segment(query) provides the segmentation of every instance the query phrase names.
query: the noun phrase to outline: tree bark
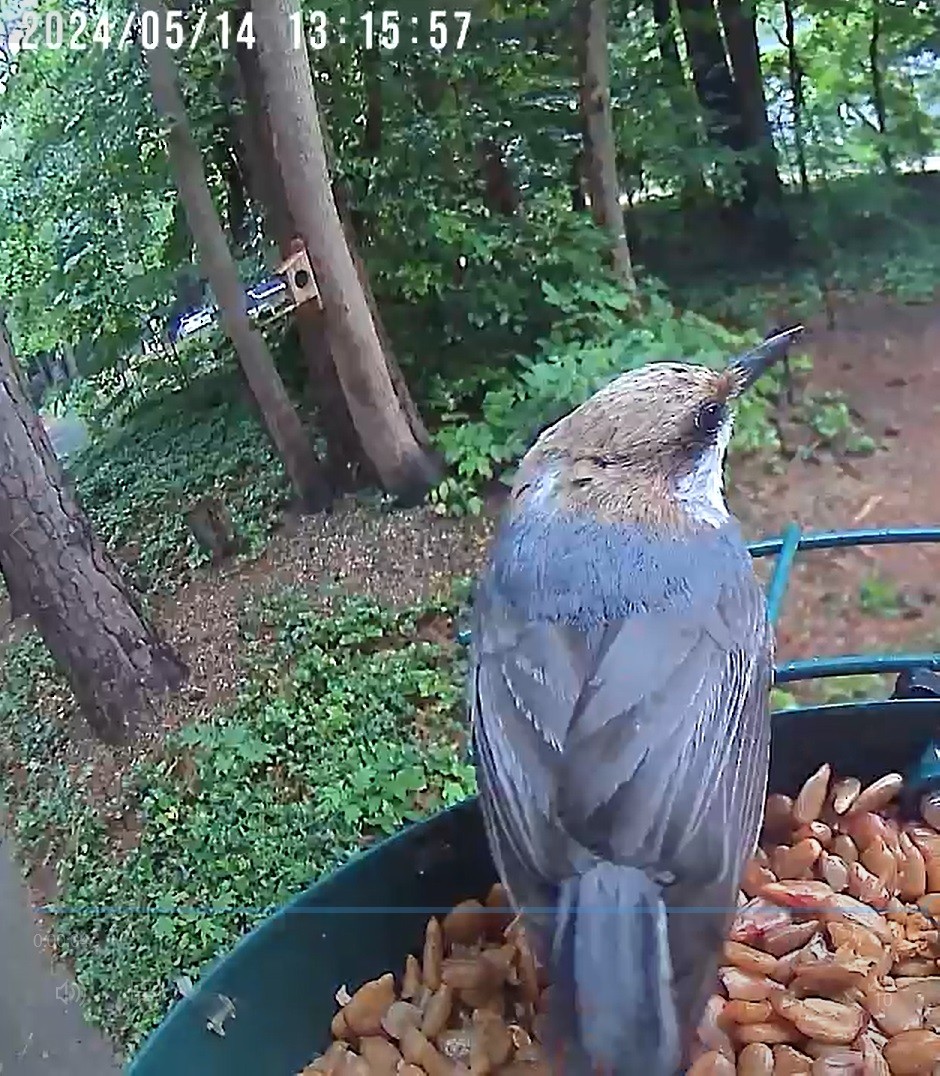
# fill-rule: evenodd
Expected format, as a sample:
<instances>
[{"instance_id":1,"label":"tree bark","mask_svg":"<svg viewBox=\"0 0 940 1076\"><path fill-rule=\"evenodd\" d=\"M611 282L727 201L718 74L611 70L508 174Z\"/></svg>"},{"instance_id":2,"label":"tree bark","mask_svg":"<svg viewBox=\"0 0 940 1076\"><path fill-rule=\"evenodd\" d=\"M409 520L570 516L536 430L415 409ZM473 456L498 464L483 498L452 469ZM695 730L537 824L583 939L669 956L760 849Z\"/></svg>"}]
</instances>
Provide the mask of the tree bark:
<instances>
[{"instance_id":1,"label":"tree bark","mask_svg":"<svg viewBox=\"0 0 940 1076\"><path fill-rule=\"evenodd\" d=\"M754 152L756 160L749 167L756 195L773 211L779 211L783 193L777 165L777 157L767 111L756 26L752 0L717 0L730 56L739 107L747 146Z\"/></svg>"},{"instance_id":2,"label":"tree bark","mask_svg":"<svg viewBox=\"0 0 940 1076\"><path fill-rule=\"evenodd\" d=\"M365 452L376 471L383 487L403 502L416 503L441 475L436 459L418 442L395 387L383 354L381 341L348 245L331 188L322 133L305 42L297 49L291 39L291 17L299 12L297 0L254 0L255 29L277 157L294 220L309 252L323 299L331 352L354 423Z\"/></svg>"},{"instance_id":3,"label":"tree bark","mask_svg":"<svg viewBox=\"0 0 940 1076\"><path fill-rule=\"evenodd\" d=\"M356 270L381 346L384 359L397 397L406 415L412 432L419 445L433 454L431 438L408 387L380 313L372 288L368 270L359 252L359 246L350 206L345 195L345 185L334 181L331 186L337 211ZM322 135L328 175L335 172L335 157L330 137L319 103L315 100Z\"/></svg>"},{"instance_id":4,"label":"tree bark","mask_svg":"<svg viewBox=\"0 0 940 1076\"><path fill-rule=\"evenodd\" d=\"M484 203L491 212L508 217L516 215L521 205L521 197L505 161L502 148L494 139L484 138L477 144L477 152L484 189Z\"/></svg>"},{"instance_id":5,"label":"tree bark","mask_svg":"<svg viewBox=\"0 0 940 1076\"><path fill-rule=\"evenodd\" d=\"M219 303L221 323L233 346L269 433L303 507L316 510L328 507L333 496L322 466L316 458L299 417L288 396L263 337L252 326L247 314L244 291L207 185L203 163L188 122L173 63L163 31L167 14L161 0L145 0L144 8L157 13L161 29L158 46L146 52L155 106L168 123L166 139L172 168L202 266Z\"/></svg>"},{"instance_id":6,"label":"tree bark","mask_svg":"<svg viewBox=\"0 0 940 1076\"><path fill-rule=\"evenodd\" d=\"M65 367L70 385L79 378L79 372L75 356L74 350L70 342L64 341L62 344L62 349Z\"/></svg>"},{"instance_id":7,"label":"tree bark","mask_svg":"<svg viewBox=\"0 0 940 1076\"><path fill-rule=\"evenodd\" d=\"M584 153L592 213L595 220L609 234L614 268L629 292L636 294L636 284L626 232L616 165L616 152L610 104L609 69L607 46L607 0L578 0L577 7L580 84L579 100L583 119Z\"/></svg>"},{"instance_id":8,"label":"tree bark","mask_svg":"<svg viewBox=\"0 0 940 1076\"><path fill-rule=\"evenodd\" d=\"M383 140L383 108L382 81L378 49L364 49L361 55L361 63L366 100L365 121L362 148L364 156L375 159L381 155Z\"/></svg>"},{"instance_id":9,"label":"tree bark","mask_svg":"<svg viewBox=\"0 0 940 1076\"><path fill-rule=\"evenodd\" d=\"M301 350L306 360L308 383L318 426L326 441L328 471L334 490L349 489L357 479L371 479L375 476L364 454L348 408L332 356L323 312L309 302L293 313ZM245 104L243 137L248 165L264 219L266 235L277 244L282 259L289 255L291 242L298 232L288 204L282 176L275 152L273 135L266 109L263 84L257 51L238 42L235 53L240 90Z\"/></svg>"},{"instance_id":10,"label":"tree bark","mask_svg":"<svg viewBox=\"0 0 940 1076\"><path fill-rule=\"evenodd\" d=\"M700 103L706 114L706 122L711 140L740 153L747 147L734 80L727 63L724 45L713 0L677 0L681 26L688 52L694 86Z\"/></svg>"},{"instance_id":11,"label":"tree bark","mask_svg":"<svg viewBox=\"0 0 940 1076\"><path fill-rule=\"evenodd\" d=\"M184 664L145 620L107 552L93 532L66 483L43 426L18 383L7 343L0 335L0 569L6 581L15 583L10 595L18 612L26 610L70 685L95 736L112 744L125 740L153 710L157 697L180 686L188 673Z\"/></svg>"},{"instance_id":12,"label":"tree bark","mask_svg":"<svg viewBox=\"0 0 940 1076\"><path fill-rule=\"evenodd\" d=\"M881 0L872 0L872 14L869 50L870 71L872 88L872 102L875 110L879 135L879 152L886 171L892 174L894 170L893 159L887 139L887 120L880 52L881 44Z\"/></svg>"},{"instance_id":13,"label":"tree bark","mask_svg":"<svg viewBox=\"0 0 940 1076\"><path fill-rule=\"evenodd\" d=\"M808 197L810 191L806 158L803 124L804 118L804 70L796 47L795 22L792 0L783 0L785 23L785 39L788 61L788 77L791 95L794 138L802 196Z\"/></svg>"},{"instance_id":14,"label":"tree bark","mask_svg":"<svg viewBox=\"0 0 940 1076\"><path fill-rule=\"evenodd\" d=\"M7 356L7 360L15 378L21 390L27 397L31 396L29 381L25 375L21 365L16 357L6 320L6 311L0 306L0 354Z\"/></svg>"},{"instance_id":15,"label":"tree bark","mask_svg":"<svg viewBox=\"0 0 940 1076\"><path fill-rule=\"evenodd\" d=\"M671 0L651 0L652 13L657 32L657 38L660 55L666 74L669 96L677 105L676 90L687 85L686 75L682 62L676 39L676 27ZM686 167L680 197L683 205L690 206L700 203L707 194L707 187L702 170L694 167Z\"/></svg>"}]
</instances>

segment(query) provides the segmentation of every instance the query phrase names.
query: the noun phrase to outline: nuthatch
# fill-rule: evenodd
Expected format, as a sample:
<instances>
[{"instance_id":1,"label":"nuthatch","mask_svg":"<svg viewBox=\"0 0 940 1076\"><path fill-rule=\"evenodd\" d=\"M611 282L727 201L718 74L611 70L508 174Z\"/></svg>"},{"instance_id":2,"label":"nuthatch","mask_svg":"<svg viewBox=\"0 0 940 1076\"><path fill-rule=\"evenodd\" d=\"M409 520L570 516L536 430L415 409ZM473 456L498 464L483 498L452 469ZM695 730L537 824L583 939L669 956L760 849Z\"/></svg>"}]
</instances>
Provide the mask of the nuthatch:
<instances>
[{"instance_id":1,"label":"nuthatch","mask_svg":"<svg viewBox=\"0 0 940 1076\"><path fill-rule=\"evenodd\" d=\"M778 333L718 371L695 365L659 362L622 375L541 435L521 463L474 605L469 698L482 811L495 864L553 982L549 1026L565 1075L593 1072L671 1076L679 1070L707 1000L738 893L741 873L758 840L768 776L773 637L749 553L724 501L722 473L735 399L783 354L802 327Z\"/></svg>"}]
</instances>

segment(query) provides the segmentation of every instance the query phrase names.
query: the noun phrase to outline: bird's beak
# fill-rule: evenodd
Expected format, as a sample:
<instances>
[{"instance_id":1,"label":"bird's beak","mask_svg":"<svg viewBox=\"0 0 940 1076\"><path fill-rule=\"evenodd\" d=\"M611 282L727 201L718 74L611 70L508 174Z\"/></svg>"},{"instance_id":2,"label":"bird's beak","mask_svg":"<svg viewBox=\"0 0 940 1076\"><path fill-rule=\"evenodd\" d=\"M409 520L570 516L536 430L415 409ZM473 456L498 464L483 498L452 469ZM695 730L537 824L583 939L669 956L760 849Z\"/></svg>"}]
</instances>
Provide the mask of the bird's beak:
<instances>
[{"instance_id":1,"label":"bird's beak","mask_svg":"<svg viewBox=\"0 0 940 1076\"><path fill-rule=\"evenodd\" d=\"M736 375L737 387L736 395L740 395L758 380L760 376L776 362L786 355L792 342L805 330L801 324L771 335L751 350L731 360L728 369Z\"/></svg>"}]
</instances>

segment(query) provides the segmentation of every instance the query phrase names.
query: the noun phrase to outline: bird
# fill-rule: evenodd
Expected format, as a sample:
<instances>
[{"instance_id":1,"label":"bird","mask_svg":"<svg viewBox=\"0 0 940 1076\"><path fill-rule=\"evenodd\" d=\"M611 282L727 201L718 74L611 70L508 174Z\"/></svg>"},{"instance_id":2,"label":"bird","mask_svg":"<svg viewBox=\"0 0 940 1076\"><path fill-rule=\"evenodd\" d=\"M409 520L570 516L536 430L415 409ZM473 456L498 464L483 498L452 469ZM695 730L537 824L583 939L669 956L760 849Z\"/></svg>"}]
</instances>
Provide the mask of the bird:
<instances>
[{"instance_id":1,"label":"bird","mask_svg":"<svg viewBox=\"0 0 940 1076\"><path fill-rule=\"evenodd\" d=\"M724 500L723 469L738 399L790 348L803 326L782 330L717 369L687 362L654 361L618 376L538 436L520 463L473 600L467 698L481 814L495 868L552 983L547 1023L550 1057L566 1076L588 1074L671 1076L681 1071L715 980L719 956L736 905L741 874L759 836L768 779L774 641L764 596L739 526Z\"/></svg>"}]
</instances>

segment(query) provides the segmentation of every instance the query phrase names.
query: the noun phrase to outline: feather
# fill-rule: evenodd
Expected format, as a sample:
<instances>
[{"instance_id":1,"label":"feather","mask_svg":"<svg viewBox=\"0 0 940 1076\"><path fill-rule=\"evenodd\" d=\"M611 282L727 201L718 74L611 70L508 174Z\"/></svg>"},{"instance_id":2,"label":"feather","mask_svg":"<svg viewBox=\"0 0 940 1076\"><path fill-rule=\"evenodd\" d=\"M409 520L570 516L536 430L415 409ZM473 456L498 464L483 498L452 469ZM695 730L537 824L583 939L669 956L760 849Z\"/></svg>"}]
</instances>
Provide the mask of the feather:
<instances>
[{"instance_id":1,"label":"feather","mask_svg":"<svg viewBox=\"0 0 940 1076\"><path fill-rule=\"evenodd\" d=\"M572 878L584 878L601 863L643 872L658 885L667 914L671 986L679 1026L689 1032L698 1021L736 897L741 869L757 842L769 759L769 695L773 644L763 598L745 547L733 522L710 532L657 540L634 526L543 517L511 519L501 535L475 601L470 701L484 818L496 865L516 905L540 908L531 916L540 952L551 951L555 903Z\"/></svg>"}]
</instances>

